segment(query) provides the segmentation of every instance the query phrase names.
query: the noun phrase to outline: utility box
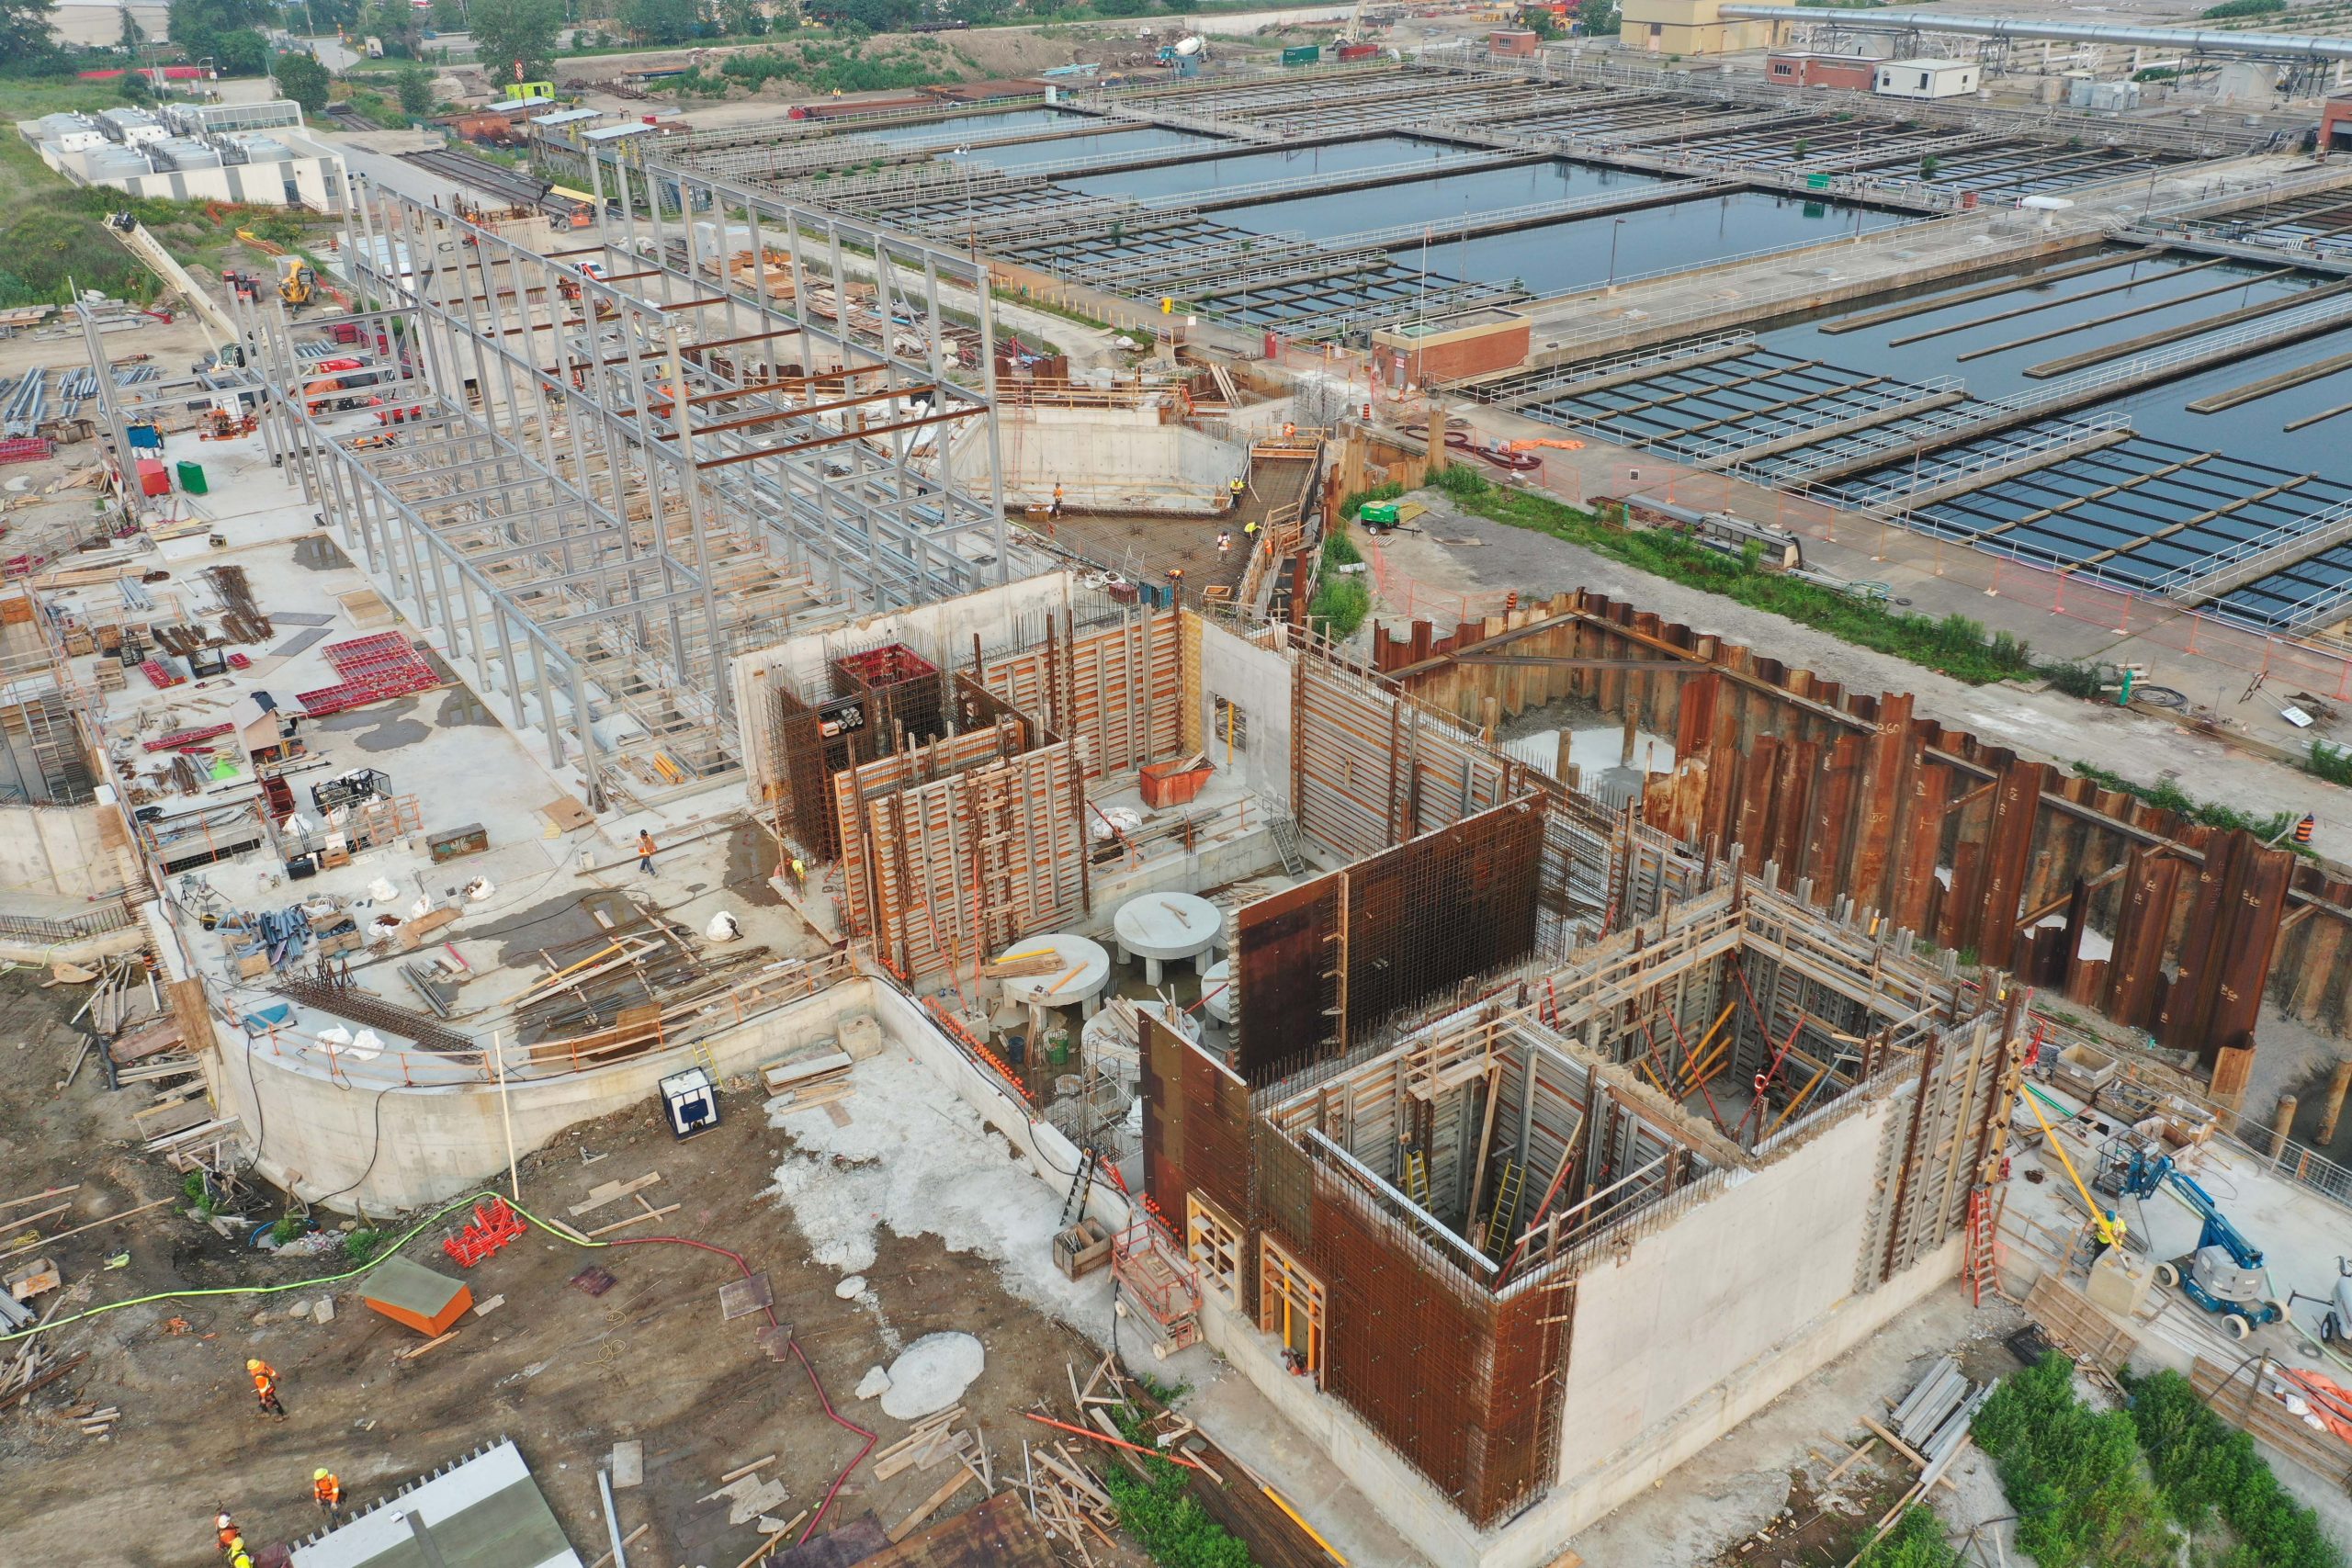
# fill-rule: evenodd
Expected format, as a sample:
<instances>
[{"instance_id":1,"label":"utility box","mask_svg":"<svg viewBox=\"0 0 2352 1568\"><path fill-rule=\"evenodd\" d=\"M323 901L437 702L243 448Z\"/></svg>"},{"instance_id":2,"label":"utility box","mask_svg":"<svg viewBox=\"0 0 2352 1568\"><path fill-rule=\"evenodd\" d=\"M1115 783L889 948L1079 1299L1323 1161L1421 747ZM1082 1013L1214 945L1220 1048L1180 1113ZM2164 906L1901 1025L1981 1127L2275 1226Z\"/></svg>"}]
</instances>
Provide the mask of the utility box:
<instances>
[{"instance_id":1,"label":"utility box","mask_svg":"<svg viewBox=\"0 0 2352 1568\"><path fill-rule=\"evenodd\" d=\"M486 851L488 847L486 829L480 824L471 824L433 835L426 841L432 861L436 864Z\"/></svg>"},{"instance_id":2,"label":"utility box","mask_svg":"<svg viewBox=\"0 0 2352 1568\"><path fill-rule=\"evenodd\" d=\"M1946 99L1973 95L1979 85L1981 67L1975 63L1944 59L1924 58L1884 62L1879 64L1872 90L1877 96L1918 100Z\"/></svg>"}]
</instances>

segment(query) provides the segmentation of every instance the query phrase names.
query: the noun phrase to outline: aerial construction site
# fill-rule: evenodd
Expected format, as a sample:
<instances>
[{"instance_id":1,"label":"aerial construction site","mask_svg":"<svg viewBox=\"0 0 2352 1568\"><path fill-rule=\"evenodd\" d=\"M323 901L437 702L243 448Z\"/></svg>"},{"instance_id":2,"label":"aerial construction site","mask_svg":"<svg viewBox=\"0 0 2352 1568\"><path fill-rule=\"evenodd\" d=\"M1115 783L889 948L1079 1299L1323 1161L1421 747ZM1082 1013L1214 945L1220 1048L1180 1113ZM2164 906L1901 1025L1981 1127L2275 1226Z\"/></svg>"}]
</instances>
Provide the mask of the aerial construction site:
<instances>
[{"instance_id":1,"label":"aerial construction site","mask_svg":"<svg viewBox=\"0 0 2352 1568\"><path fill-rule=\"evenodd\" d=\"M562 86L458 71L448 126L369 138L281 100L17 126L59 181L125 192L116 230L170 309L85 292L7 313L0 350L0 984L15 1040L0 1051L0 1537L7 1561L363 1566L1430 1564L2342 1563L2352 1540L2352 103L2332 9L2101 19L1629 0L1617 10L1254 16L1142 44L1114 27L1041 74L765 105L667 100L714 66L638 56ZM205 199L266 267L189 268L172 238ZM282 244L246 229L260 136L290 149Z\"/></svg>"}]
</instances>

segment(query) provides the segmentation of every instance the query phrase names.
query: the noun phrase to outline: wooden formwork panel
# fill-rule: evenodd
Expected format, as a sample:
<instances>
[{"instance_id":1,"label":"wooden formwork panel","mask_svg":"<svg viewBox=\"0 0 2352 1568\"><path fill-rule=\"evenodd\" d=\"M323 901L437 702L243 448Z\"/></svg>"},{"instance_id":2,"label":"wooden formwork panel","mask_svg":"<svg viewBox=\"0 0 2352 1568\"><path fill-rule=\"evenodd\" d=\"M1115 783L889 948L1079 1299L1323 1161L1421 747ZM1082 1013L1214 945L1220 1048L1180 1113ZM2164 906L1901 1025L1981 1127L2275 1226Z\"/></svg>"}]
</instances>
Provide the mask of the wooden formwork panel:
<instances>
[{"instance_id":1,"label":"wooden formwork panel","mask_svg":"<svg viewBox=\"0 0 2352 1568\"><path fill-rule=\"evenodd\" d=\"M843 874L843 913L848 931L856 935L876 934L876 913L874 890L876 855L868 837L870 799L901 789L918 780L953 773L1001 752L1006 742L997 730L975 730L898 755L881 758L832 776L832 802Z\"/></svg>"},{"instance_id":2,"label":"wooden formwork panel","mask_svg":"<svg viewBox=\"0 0 2352 1568\"><path fill-rule=\"evenodd\" d=\"M1121 625L993 660L985 669L986 687L1063 735L1085 737L1090 745L1087 778L1129 773L1149 761L1174 757L1186 743L1184 716L1186 685L1184 637L1178 614L1142 612Z\"/></svg>"},{"instance_id":3,"label":"wooden formwork panel","mask_svg":"<svg viewBox=\"0 0 2352 1568\"><path fill-rule=\"evenodd\" d=\"M982 765L947 778L869 799L864 804L875 867L875 936L891 961L910 976L975 964L1029 931L1052 929L1074 918L1082 908L1084 829L1077 818L1079 797L1077 750L1067 741Z\"/></svg>"},{"instance_id":4,"label":"wooden formwork panel","mask_svg":"<svg viewBox=\"0 0 2352 1568\"><path fill-rule=\"evenodd\" d=\"M1475 742L1449 722L1340 670L1302 659L1295 683L1292 728L1296 817L1303 829L1345 858L1356 859L1488 809L1513 794L1510 763Z\"/></svg>"}]
</instances>

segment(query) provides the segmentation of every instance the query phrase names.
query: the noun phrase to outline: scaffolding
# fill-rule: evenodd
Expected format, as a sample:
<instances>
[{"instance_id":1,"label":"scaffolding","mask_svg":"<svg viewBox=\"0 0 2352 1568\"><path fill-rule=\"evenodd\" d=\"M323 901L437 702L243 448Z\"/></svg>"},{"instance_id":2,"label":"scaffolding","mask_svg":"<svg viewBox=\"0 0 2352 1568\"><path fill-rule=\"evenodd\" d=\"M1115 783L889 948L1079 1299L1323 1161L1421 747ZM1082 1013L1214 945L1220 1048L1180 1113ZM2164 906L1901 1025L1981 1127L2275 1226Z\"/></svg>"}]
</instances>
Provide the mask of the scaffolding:
<instances>
[{"instance_id":1,"label":"scaffolding","mask_svg":"<svg viewBox=\"0 0 2352 1568\"><path fill-rule=\"evenodd\" d=\"M265 404L264 437L307 498L386 593L518 728L542 734L551 767L575 770L594 808L617 783L641 796L705 784L738 767L729 666L736 654L852 610L924 603L1011 576L997 472L992 350L984 319L970 366L939 301L943 282L974 277L970 263L696 175L618 180L619 232L581 250L545 254L413 199L356 179L340 250L369 308L296 324L275 298L245 308L243 328L256 367L273 385L305 390ZM386 348L385 380L357 400L304 382L301 332L345 326ZM844 299L842 251L870 255L871 292ZM697 210L743 213L723 227L686 219ZM781 251L784 266L740 265ZM356 401L377 417L341 418Z\"/></svg>"}]
</instances>

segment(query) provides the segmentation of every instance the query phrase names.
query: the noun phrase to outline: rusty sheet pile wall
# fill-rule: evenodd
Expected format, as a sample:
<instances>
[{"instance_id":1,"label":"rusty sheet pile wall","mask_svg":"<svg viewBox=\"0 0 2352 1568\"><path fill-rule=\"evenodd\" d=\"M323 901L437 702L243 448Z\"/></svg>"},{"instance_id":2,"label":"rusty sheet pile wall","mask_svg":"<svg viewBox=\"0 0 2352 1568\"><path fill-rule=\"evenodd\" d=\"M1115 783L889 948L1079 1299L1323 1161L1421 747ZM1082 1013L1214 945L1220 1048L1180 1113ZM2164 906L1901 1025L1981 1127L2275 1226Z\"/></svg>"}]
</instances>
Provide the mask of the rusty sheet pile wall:
<instances>
[{"instance_id":1,"label":"rusty sheet pile wall","mask_svg":"<svg viewBox=\"0 0 2352 1568\"><path fill-rule=\"evenodd\" d=\"M2342 1034L2352 978L2352 886L2245 835L2222 832L1915 715L1909 694L1856 694L1747 649L1581 592L1437 637L1424 626L1406 638L1379 637L1375 661L1419 702L1468 717L1515 715L1559 699L1579 700L1677 738L1677 771L1646 792L1645 819L1708 854L1732 853L1752 873L1769 868L1821 908L1843 898L1975 961L2009 969L2198 1056L2223 1100L2243 1087L2264 988L2282 1010ZM2110 938L2111 958L2080 957L2085 929Z\"/></svg>"}]
</instances>

